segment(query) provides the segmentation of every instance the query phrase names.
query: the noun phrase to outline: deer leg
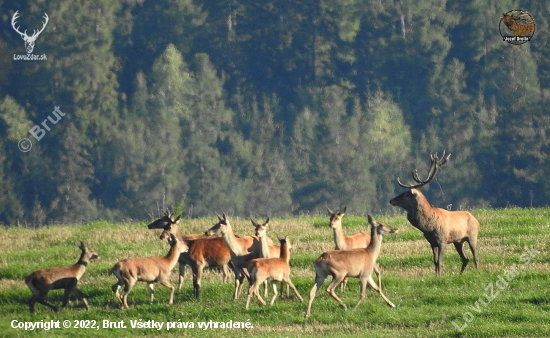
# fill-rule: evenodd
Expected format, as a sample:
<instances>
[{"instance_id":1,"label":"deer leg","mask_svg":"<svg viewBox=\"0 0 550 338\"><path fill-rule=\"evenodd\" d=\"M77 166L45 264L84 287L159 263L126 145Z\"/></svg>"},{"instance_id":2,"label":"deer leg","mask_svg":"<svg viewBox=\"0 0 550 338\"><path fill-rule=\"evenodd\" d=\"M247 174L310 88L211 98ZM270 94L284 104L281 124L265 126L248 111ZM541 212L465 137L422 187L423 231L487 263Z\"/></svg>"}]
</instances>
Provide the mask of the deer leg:
<instances>
[{"instance_id":1,"label":"deer leg","mask_svg":"<svg viewBox=\"0 0 550 338\"><path fill-rule=\"evenodd\" d=\"M360 297L358 301L354 307L354 309L358 309L357 308L362 302L366 297L366 288L367 282L365 278L360 278L359 282L360 292Z\"/></svg>"},{"instance_id":2,"label":"deer leg","mask_svg":"<svg viewBox=\"0 0 550 338\"><path fill-rule=\"evenodd\" d=\"M469 260L465 254L464 251L463 242L457 242L453 243L456 249L462 260L462 264L461 273L464 271L469 261Z\"/></svg>"},{"instance_id":3,"label":"deer leg","mask_svg":"<svg viewBox=\"0 0 550 338\"><path fill-rule=\"evenodd\" d=\"M275 300L278 294L276 283L276 281L272 281L272 285L274 294L270 303L271 306L273 306Z\"/></svg>"},{"instance_id":4,"label":"deer leg","mask_svg":"<svg viewBox=\"0 0 550 338\"><path fill-rule=\"evenodd\" d=\"M73 292L77 294L77 296L81 298L87 310L89 310L89 306L86 299L84 294L77 288L75 287L73 290Z\"/></svg>"},{"instance_id":5,"label":"deer leg","mask_svg":"<svg viewBox=\"0 0 550 338\"><path fill-rule=\"evenodd\" d=\"M227 264L223 264L222 266L223 276L223 282L226 283L229 281L230 276L230 272L229 268Z\"/></svg>"},{"instance_id":6,"label":"deer leg","mask_svg":"<svg viewBox=\"0 0 550 338\"><path fill-rule=\"evenodd\" d=\"M347 284L347 276L340 284L341 293L342 292L344 292L346 288Z\"/></svg>"},{"instance_id":7,"label":"deer leg","mask_svg":"<svg viewBox=\"0 0 550 338\"><path fill-rule=\"evenodd\" d=\"M345 309L347 309L347 307L339 297L335 294L334 289L338 284L342 282L342 281L345 277L346 276L342 274L340 275L335 275L334 274L333 279L326 289L327 293L328 293Z\"/></svg>"},{"instance_id":8,"label":"deer leg","mask_svg":"<svg viewBox=\"0 0 550 338\"><path fill-rule=\"evenodd\" d=\"M474 258L474 262L477 270L478 267L478 260L476 248L477 246L477 238L475 238L469 237L467 240L468 243L471 251Z\"/></svg>"},{"instance_id":9,"label":"deer leg","mask_svg":"<svg viewBox=\"0 0 550 338\"><path fill-rule=\"evenodd\" d=\"M159 283L164 286L171 290L170 296L169 300L168 305L172 305L173 303L173 298L175 290L175 287L167 280L163 280L159 281Z\"/></svg>"},{"instance_id":10,"label":"deer leg","mask_svg":"<svg viewBox=\"0 0 550 338\"><path fill-rule=\"evenodd\" d=\"M375 274L376 272L378 282L378 286L380 290L382 290L381 275L381 270L379 266L375 263L374 267L373 268Z\"/></svg>"},{"instance_id":11,"label":"deer leg","mask_svg":"<svg viewBox=\"0 0 550 338\"><path fill-rule=\"evenodd\" d=\"M264 288L264 297L267 298L268 296L268 287L269 287L267 279L263 282Z\"/></svg>"},{"instance_id":12,"label":"deer leg","mask_svg":"<svg viewBox=\"0 0 550 338\"><path fill-rule=\"evenodd\" d=\"M184 279L186 268L186 264L184 263L179 263L179 269L178 286L178 291L181 291L182 285L184 281Z\"/></svg>"},{"instance_id":13,"label":"deer leg","mask_svg":"<svg viewBox=\"0 0 550 338\"><path fill-rule=\"evenodd\" d=\"M194 290L194 297L198 299L199 297L201 285L202 274L204 266L200 264L195 267L195 269L193 278Z\"/></svg>"},{"instance_id":14,"label":"deer leg","mask_svg":"<svg viewBox=\"0 0 550 338\"><path fill-rule=\"evenodd\" d=\"M147 286L148 291L150 298L150 304L153 304L154 298L154 284L152 283L148 283Z\"/></svg>"},{"instance_id":15,"label":"deer leg","mask_svg":"<svg viewBox=\"0 0 550 338\"><path fill-rule=\"evenodd\" d=\"M70 294L76 286L76 282L72 283L65 288L64 293L62 300L62 304L59 310L59 312L64 308L65 308L68 302Z\"/></svg>"},{"instance_id":16,"label":"deer leg","mask_svg":"<svg viewBox=\"0 0 550 338\"><path fill-rule=\"evenodd\" d=\"M395 307L395 305L384 295L382 291L377 285L372 278L372 276L368 276L370 277L367 279L368 284L380 294L380 295L386 302L390 307Z\"/></svg>"},{"instance_id":17,"label":"deer leg","mask_svg":"<svg viewBox=\"0 0 550 338\"><path fill-rule=\"evenodd\" d=\"M123 291L121 295L122 302L121 309L129 309L129 307L127 301L127 297L129 293L132 289L136 282L135 280L127 279L129 280L125 280L125 286Z\"/></svg>"},{"instance_id":18,"label":"deer leg","mask_svg":"<svg viewBox=\"0 0 550 338\"><path fill-rule=\"evenodd\" d=\"M111 288L115 295L115 296L120 303L122 307L123 304L123 301L120 294L119 295L119 291L120 287L125 283L121 280L120 280L115 284L111 287Z\"/></svg>"},{"instance_id":19,"label":"deer leg","mask_svg":"<svg viewBox=\"0 0 550 338\"><path fill-rule=\"evenodd\" d=\"M235 269L234 271L235 275L235 281L234 298L232 299L236 300L238 298L240 287L240 285L242 285L243 278L242 274L239 269Z\"/></svg>"},{"instance_id":20,"label":"deer leg","mask_svg":"<svg viewBox=\"0 0 550 338\"><path fill-rule=\"evenodd\" d=\"M302 297L298 291L295 286L292 282L288 276L285 281L285 282L287 286L287 290L289 286L292 288L300 300L302 302L303 302L303 298Z\"/></svg>"},{"instance_id":21,"label":"deer leg","mask_svg":"<svg viewBox=\"0 0 550 338\"><path fill-rule=\"evenodd\" d=\"M49 288L44 291L39 291L39 293L37 294L33 294L33 296L29 304L31 313L34 313L34 307L36 302L37 302L50 308L55 312L59 311L58 310L57 307L45 301L45 297L50 290Z\"/></svg>"},{"instance_id":22,"label":"deer leg","mask_svg":"<svg viewBox=\"0 0 550 338\"><path fill-rule=\"evenodd\" d=\"M440 276L441 275L440 270L441 263L443 255L443 246L433 246L432 248L434 259L435 269L436 275Z\"/></svg>"},{"instance_id":23,"label":"deer leg","mask_svg":"<svg viewBox=\"0 0 550 338\"><path fill-rule=\"evenodd\" d=\"M309 293L309 297L308 304L305 317L309 317L311 312L311 306L314 299L317 291L318 289L324 282L328 275L320 274L317 271L315 282L312 288Z\"/></svg>"}]
</instances>

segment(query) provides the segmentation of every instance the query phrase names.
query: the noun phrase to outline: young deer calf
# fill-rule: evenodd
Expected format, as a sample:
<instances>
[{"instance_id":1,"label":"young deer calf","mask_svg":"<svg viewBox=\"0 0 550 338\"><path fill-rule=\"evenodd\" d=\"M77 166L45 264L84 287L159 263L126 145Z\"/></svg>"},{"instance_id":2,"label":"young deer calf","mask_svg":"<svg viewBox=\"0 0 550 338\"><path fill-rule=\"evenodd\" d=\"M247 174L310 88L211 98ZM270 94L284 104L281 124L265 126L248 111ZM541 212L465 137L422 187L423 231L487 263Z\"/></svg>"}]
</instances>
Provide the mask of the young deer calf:
<instances>
[{"instance_id":1,"label":"young deer calf","mask_svg":"<svg viewBox=\"0 0 550 338\"><path fill-rule=\"evenodd\" d=\"M250 285L246 305L246 309L248 309L251 297L255 295L262 304L266 305L265 301L263 300L258 291L259 285L269 278L272 283L274 294L270 304L273 305L278 294L276 284L276 282L284 282L292 288L300 300L303 301L303 299L290 279L290 267L289 265L291 244L288 235L283 239L279 239L280 243L280 258L259 258L251 260L248 266L248 271L250 275Z\"/></svg>"},{"instance_id":2,"label":"young deer calf","mask_svg":"<svg viewBox=\"0 0 550 338\"><path fill-rule=\"evenodd\" d=\"M382 291L374 281L372 275L380 250L383 234L396 233L398 229L376 222L369 214L368 219L371 226L371 240L369 244L366 248L346 250L338 250L325 252L315 262L316 277L314 285L310 291L308 305L306 312L306 318L310 315L311 306L316 294L317 289L323 284L328 275L332 275L333 279L326 290L345 310L346 306L334 292L334 288L347 277L354 277L360 279L360 298L355 307L356 309L362 301L366 298L366 284L371 285L391 307L396 307L382 292Z\"/></svg>"},{"instance_id":3,"label":"young deer calf","mask_svg":"<svg viewBox=\"0 0 550 338\"><path fill-rule=\"evenodd\" d=\"M56 267L38 270L26 277L25 282L32 292L32 297L29 303L30 312L34 313L36 301L44 305L49 307L54 311L58 312L56 307L46 302L45 298L49 291L53 289L64 289L64 294L60 311L65 307L68 301L70 293L74 291L84 302L86 309L90 308L82 292L76 287L78 282L84 273L86 269L87 264L93 259L99 258L99 254L90 248L87 248L81 241L78 246L82 251L81 255L77 263L71 266Z\"/></svg>"},{"instance_id":4,"label":"young deer calf","mask_svg":"<svg viewBox=\"0 0 550 338\"><path fill-rule=\"evenodd\" d=\"M177 263L181 252L185 252L189 249L185 243L172 236L170 252L164 257L130 258L121 261L114 265L111 271L118 279L118 282L111 287L116 297L121 302L121 309L128 309L127 296L135 284L139 281L148 283L148 288L151 304L154 299L154 294L153 287L155 283L160 283L171 290L169 301L169 305L173 304L173 297L175 289L169 282L171 271ZM125 288L120 296L118 291L123 284Z\"/></svg>"}]
</instances>

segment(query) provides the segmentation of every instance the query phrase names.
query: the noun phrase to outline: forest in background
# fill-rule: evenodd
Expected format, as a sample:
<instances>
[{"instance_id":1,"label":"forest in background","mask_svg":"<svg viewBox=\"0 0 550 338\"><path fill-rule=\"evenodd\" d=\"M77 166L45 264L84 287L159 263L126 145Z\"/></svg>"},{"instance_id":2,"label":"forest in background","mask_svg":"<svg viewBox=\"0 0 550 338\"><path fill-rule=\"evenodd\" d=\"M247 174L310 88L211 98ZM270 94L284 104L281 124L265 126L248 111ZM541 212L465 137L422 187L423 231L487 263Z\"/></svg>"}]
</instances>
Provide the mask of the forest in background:
<instances>
[{"instance_id":1,"label":"forest in background","mask_svg":"<svg viewBox=\"0 0 550 338\"><path fill-rule=\"evenodd\" d=\"M395 178L408 179L414 167L422 173L428 168L430 152L452 152L451 158L431 185L422 188L433 205L455 209L514 206L549 206L550 60L549 28L550 4L540 1L339 0L247 0L209 1L178 0L0 1L0 223L8 225L88 222L97 219L117 220L149 218L168 207L184 210L187 217L209 216L223 212L232 215L261 217L311 213L347 206L353 214L398 212L388 201L402 191ZM517 46L503 41L499 33L499 16L513 9L525 9L537 20L533 41ZM50 21L37 39L33 54L48 56L44 61L14 60L14 54L25 55L25 43L10 25L16 11L21 29L40 30L46 12ZM28 131L51 117L56 106L65 114L37 141ZM25 153L17 146L23 137L32 141L32 149Z\"/></svg>"}]
</instances>

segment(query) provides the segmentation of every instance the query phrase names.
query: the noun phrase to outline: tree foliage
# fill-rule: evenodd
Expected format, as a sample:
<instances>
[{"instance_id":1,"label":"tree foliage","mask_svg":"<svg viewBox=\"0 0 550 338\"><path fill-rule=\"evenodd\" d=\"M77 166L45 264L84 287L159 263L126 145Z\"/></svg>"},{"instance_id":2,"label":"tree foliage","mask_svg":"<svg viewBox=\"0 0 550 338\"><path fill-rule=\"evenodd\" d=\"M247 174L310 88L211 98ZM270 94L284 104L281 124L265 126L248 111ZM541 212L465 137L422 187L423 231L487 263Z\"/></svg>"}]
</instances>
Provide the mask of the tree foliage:
<instances>
[{"instance_id":1,"label":"tree foliage","mask_svg":"<svg viewBox=\"0 0 550 338\"><path fill-rule=\"evenodd\" d=\"M517 7L513 2L422 0L384 1L357 0L281 1L104 0L81 2L62 0L55 2L29 0L17 3L0 2L4 24L0 29L0 184L0 222L5 224L30 223L78 222L101 218L145 218L169 207L183 209L190 218L224 212L253 217L316 212L328 206L334 209L345 206L356 213L396 211L387 201L400 191L394 179L407 175L412 168L427 169L428 153L445 149L454 155L433 183L423 188L432 204L458 209L480 206L540 206L550 204L548 189L550 73L548 26L550 7L534 0L523 4L536 20L536 32L531 42L517 46L502 41L497 28L501 14ZM21 37L11 28L11 17L19 10L18 24L30 31L39 27L46 12L50 21L37 40L34 54L47 54L47 61L16 61L10 56L25 53ZM66 114L36 141L29 131L50 117L55 106ZM22 137L32 141L32 150L22 153L17 146Z\"/></svg>"}]
</instances>

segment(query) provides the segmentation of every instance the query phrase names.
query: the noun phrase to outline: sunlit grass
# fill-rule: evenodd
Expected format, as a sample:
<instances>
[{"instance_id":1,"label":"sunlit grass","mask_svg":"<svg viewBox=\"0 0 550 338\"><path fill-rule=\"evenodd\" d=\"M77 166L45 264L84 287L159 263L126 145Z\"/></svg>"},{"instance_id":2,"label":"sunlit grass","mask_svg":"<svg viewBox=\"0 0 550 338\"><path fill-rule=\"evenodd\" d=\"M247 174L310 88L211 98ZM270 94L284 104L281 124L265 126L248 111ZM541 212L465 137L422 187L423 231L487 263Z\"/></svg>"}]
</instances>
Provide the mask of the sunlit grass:
<instances>
[{"instance_id":1,"label":"sunlit grass","mask_svg":"<svg viewBox=\"0 0 550 338\"><path fill-rule=\"evenodd\" d=\"M176 292L173 306L167 306L169 291L162 286L155 286L155 304L150 304L145 284L139 282L127 298L131 309L121 312L110 288L117 279L109 273L112 266L122 258L166 255L168 244L157 239L161 230L148 230L145 223L113 224L101 221L85 225L71 225L34 229L17 228L0 229L0 332L0 336L25 336L28 332L11 328L11 321L71 320L124 321L129 328L129 320L183 321L194 323L212 321L251 321L254 329L181 329L161 332L173 336L215 336L226 333L237 337L254 335L265 336L355 336L368 333L368 337L452 337L463 336L486 337L542 337L550 335L550 298L547 280L550 264L547 252L550 235L550 209L504 209L500 210L476 210L472 212L480 221L479 249L480 267L476 270L472 260L463 275L459 274L461 261L452 244L446 247L441 277L435 277L431 250L422 233L410 225L404 216L377 216L377 220L399 228L399 232L385 237L378 262L381 266L384 294L398 306L392 309L371 289L367 289L368 299L356 310L344 311L324 290L331 277L318 292L309 319L303 318L306 305L292 295L277 299L274 306L261 306L254 298L248 311L244 309L248 286L246 282L240 300L232 301L233 281L223 285L220 270L207 270L203 276L201 298L193 299L190 268L181 292ZM79 287L88 297L91 309L87 312L81 304L72 303L59 315L38 303L35 315L30 315L26 303L31 295L23 281L24 277L39 268L75 264L80 253L76 245L80 239L102 255L89 265ZM289 235L292 239L291 278L306 302L315 277L313 263L321 253L335 248L326 215L282 219L272 219L269 236L277 243L277 236ZM40 330L33 333L40 335L119 336L147 336L158 335L154 329L128 329L90 330L62 329ZM527 247L532 246L540 252L501 290L495 284L505 270L520 263ZM346 215L343 221L344 233L370 232L365 217ZM215 223L216 217L183 221L182 228L186 233L201 233ZM353 307L359 298L358 279L350 279L346 292L336 291L349 307ZM236 234L252 234L253 228L249 220L233 217L232 222ZM478 312L472 309L480 298L484 300L490 284L500 294ZM464 312L472 312L473 318L461 332L452 324L465 325ZM49 300L58 305L61 301L62 291L51 291ZM177 269L173 269L172 284L177 285Z\"/></svg>"}]
</instances>

